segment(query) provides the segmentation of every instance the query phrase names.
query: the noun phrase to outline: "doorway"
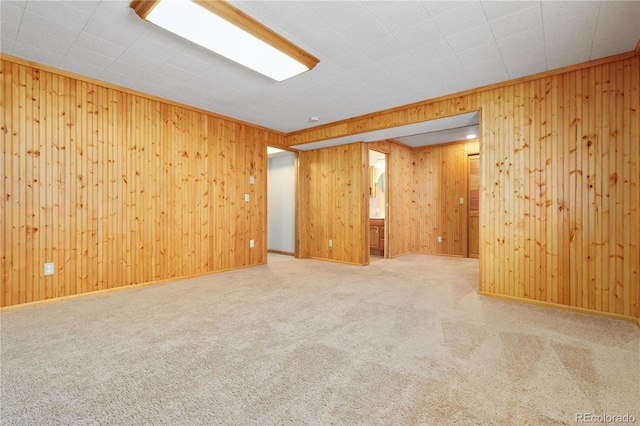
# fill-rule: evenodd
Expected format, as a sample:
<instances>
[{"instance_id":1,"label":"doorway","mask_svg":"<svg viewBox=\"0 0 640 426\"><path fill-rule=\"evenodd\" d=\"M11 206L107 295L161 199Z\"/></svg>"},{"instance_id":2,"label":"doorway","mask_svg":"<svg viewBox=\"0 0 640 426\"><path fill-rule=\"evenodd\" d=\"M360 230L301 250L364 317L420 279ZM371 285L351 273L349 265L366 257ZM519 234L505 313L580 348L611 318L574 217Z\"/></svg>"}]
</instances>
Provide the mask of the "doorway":
<instances>
[{"instance_id":1,"label":"doorway","mask_svg":"<svg viewBox=\"0 0 640 426\"><path fill-rule=\"evenodd\" d=\"M296 153L277 148L267 147L268 166L267 171L267 252L284 255L297 256L295 229L296 220L295 207L296 161Z\"/></svg>"},{"instance_id":2,"label":"doorway","mask_svg":"<svg viewBox=\"0 0 640 426\"><path fill-rule=\"evenodd\" d=\"M373 260L388 257L387 243L388 239L386 235L388 228L386 225L387 215L387 154L373 150L369 150L369 236L370 260Z\"/></svg>"}]
</instances>

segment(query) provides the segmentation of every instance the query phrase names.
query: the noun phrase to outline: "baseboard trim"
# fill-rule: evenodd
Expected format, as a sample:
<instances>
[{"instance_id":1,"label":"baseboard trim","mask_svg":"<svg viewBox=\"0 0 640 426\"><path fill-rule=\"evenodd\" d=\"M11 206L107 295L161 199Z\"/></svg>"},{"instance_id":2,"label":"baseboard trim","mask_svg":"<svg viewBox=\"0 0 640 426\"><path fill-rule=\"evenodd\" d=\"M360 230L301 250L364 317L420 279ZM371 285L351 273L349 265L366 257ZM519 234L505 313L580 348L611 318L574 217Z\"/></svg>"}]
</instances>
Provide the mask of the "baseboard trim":
<instances>
[{"instance_id":1,"label":"baseboard trim","mask_svg":"<svg viewBox=\"0 0 640 426\"><path fill-rule=\"evenodd\" d=\"M486 292L484 291L478 291L479 295L500 299L539 306L548 308L552 308L569 311L619 320L635 322L640 328L640 318L612 313L603 312L585 308L557 304L549 302L541 301L513 296L504 295Z\"/></svg>"},{"instance_id":2,"label":"baseboard trim","mask_svg":"<svg viewBox=\"0 0 640 426\"><path fill-rule=\"evenodd\" d=\"M66 301L85 297L110 293L130 289L163 284L210 275L213 275L225 272L257 266L265 264L266 263L260 263L215 271L170 278L143 283L129 285L100 290L78 294L65 296L25 303L0 307L0 313L17 310L36 307L44 305Z\"/></svg>"},{"instance_id":3,"label":"baseboard trim","mask_svg":"<svg viewBox=\"0 0 640 426\"><path fill-rule=\"evenodd\" d=\"M325 258L315 257L309 257L305 258L308 259L324 261L349 265L358 266L365 266L369 264L364 264L355 262L351 262L339 260Z\"/></svg>"},{"instance_id":4,"label":"baseboard trim","mask_svg":"<svg viewBox=\"0 0 640 426\"><path fill-rule=\"evenodd\" d=\"M269 249L270 250L267 250L268 253L284 255L293 256L295 256L295 253L291 252L282 251Z\"/></svg>"}]
</instances>

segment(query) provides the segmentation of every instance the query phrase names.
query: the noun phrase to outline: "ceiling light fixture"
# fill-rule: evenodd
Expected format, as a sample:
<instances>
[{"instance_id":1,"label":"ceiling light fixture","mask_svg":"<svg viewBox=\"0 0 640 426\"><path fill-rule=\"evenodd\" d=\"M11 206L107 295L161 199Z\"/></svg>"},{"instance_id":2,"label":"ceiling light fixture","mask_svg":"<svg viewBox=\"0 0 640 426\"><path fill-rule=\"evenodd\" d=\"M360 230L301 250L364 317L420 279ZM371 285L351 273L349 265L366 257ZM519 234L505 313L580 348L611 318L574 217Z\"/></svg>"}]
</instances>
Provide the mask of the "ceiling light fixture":
<instances>
[{"instance_id":1,"label":"ceiling light fixture","mask_svg":"<svg viewBox=\"0 0 640 426\"><path fill-rule=\"evenodd\" d=\"M278 81L282 81L307 71L315 67L319 60L228 3L220 0L134 0L130 7L143 19L148 21L242 65Z\"/></svg>"},{"instance_id":2,"label":"ceiling light fixture","mask_svg":"<svg viewBox=\"0 0 640 426\"><path fill-rule=\"evenodd\" d=\"M319 117L315 116L313 116L309 118L309 122L319 122Z\"/></svg>"},{"instance_id":3,"label":"ceiling light fixture","mask_svg":"<svg viewBox=\"0 0 640 426\"><path fill-rule=\"evenodd\" d=\"M476 138L477 135L475 134L470 134L465 137L468 139L472 139Z\"/></svg>"}]
</instances>

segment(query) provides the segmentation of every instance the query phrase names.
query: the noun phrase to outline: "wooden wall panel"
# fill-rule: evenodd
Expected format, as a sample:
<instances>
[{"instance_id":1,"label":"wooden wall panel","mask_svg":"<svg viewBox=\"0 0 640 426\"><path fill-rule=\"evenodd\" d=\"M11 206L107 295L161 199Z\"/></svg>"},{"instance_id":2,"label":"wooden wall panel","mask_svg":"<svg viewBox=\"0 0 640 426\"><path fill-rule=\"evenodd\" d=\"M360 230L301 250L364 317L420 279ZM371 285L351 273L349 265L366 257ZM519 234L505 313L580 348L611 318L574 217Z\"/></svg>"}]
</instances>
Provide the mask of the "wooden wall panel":
<instances>
[{"instance_id":1,"label":"wooden wall panel","mask_svg":"<svg viewBox=\"0 0 640 426\"><path fill-rule=\"evenodd\" d=\"M304 257L329 260L355 264L366 264L369 260L369 243L367 239L368 207L368 150L366 144L356 143L336 147L300 152L299 157L299 195L300 205L299 209L300 237L299 256ZM329 247L329 240L332 240L333 247Z\"/></svg>"},{"instance_id":2,"label":"wooden wall panel","mask_svg":"<svg viewBox=\"0 0 640 426\"><path fill-rule=\"evenodd\" d=\"M368 143L367 147L387 154L387 185L389 208L386 224L386 232L388 243L388 257L393 258L412 252L412 228L406 225L411 222L411 209L406 207L412 205L412 197L413 169L411 165L411 148L390 140Z\"/></svg>"},{"instance_id":3,"label":"wooden wall panel","mask_svg":"<svg viewBox=\"0 0 640 426\"><path fill-rule=\"evenodd\" d=\"M3 151L0 164L3 181L1 260L1 307L258 264L266 262L266 144L282 145L282 135L188 108L151 99L129 92L3 59L0 70L2 93L0 112ZM56 271L53 276L43 276L44 262L54 262ZM255 176L255 185L249 185L249 175ZM255 239L255 248L249 248L249 239ZM244 193L250 194L250 202L244 202Z\"/></svg>"},{"instance_id":4,"label":"wooden wall panel","mask_svg":"<svg viewBox=\"0 0 640 426\"><path fill-rule=\"evenodd\" d=\"M640 58L632 53L365 116L284 136L216 116L9 61L2 60L0 116L3 142L2 263L2 306L136 283L139 279L155 280L258 263L264 260L264 146L289 146L477 110L481 111L480 284L481 293L537 301L620 316L640 318L639 151ZM300 243L301 255L365 264L367 256L362 237L367 214L365 201L366 169L365 144L302 153L300 175L301 214ZM411 160L399 160L398 168L424 174L420 164L432 160L424 153ZM414 250L418 251L431 224L413 221L407 233L421 236ZM415 199L414 218L429 211L426 198ZM42 277L44 259L56 262L56 276ZM247 175L255 171L256 187L248 187ZM428 182L420 180L409 185L417 192ZM150 264L138 267L141 249ZM256 239L256 249L248 250L247 239ZM400 237L397 248L399 255L407 241ZM335 241L331 253L326 245L330 235ZM252 194L250 203L243 202L244 192ZM151 163L153 171L141 170Z\"/></svg>"},{"instance_id":5,"label":"wooden wall panel","mask_svg":"<svg viewBox=\"0 0 640 426\"><path fill-rule=\"evenodd\" d=\"M481 162L483 171L481 197L481 292L529 299L629 317L638 317L638 177L638 91L640 70L638 57L581 69L484 92L480 97L483 133Z\"/></svg>"},{"instance_id":6,"label":"wooden wall panel","mask_svg":"<svg viewBox=\"0 0 640 426\"><path fill-rule=\"evenodd\" d=\"M640 318L640 250L639 149L640 57L631 53L621 55L438 99L427 101L290 134L286 143L292 145L359 133L476 110L481 112L480 243L480 293L548 303L628 318ZM411 169L415 177L411 190L417 192L413 201L414 219L407 233L416 235L412 251L427 253L462 254L461 246L433 246L439 230L448 226L439 222L433 199L424 195L454 181L438 164L443 153L422 149L414 153L412 162L400 163L399 168Z\"/></svg>"},{"instance_id":7,"label":"wooden wall panel","mask_svg":"<svg viewBox=\"0 0 640 426\"><path fill-rule=\"evenodd\" d=\"M467 212L468 194L468 154L478 153L478 141L467 142L425 147L414 149L412 154L413 174L413 214L411 225L413 238L412 251L416 253L435 254L458 256L467 256L467 234L468 216ZM442 236L442 243L437 242L437 236ZM464 205L459 204L460 197L464 199Z\"/></svg>"}]
</instances>

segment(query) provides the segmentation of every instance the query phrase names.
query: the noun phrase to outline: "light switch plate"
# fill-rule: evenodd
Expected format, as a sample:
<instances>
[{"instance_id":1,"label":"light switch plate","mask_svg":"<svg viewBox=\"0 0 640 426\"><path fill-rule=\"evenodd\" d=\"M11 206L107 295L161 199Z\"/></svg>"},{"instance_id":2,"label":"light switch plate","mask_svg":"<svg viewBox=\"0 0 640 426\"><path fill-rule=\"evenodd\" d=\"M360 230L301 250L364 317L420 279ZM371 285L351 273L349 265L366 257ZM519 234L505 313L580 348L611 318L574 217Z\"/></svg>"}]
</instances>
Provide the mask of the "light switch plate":
<instances>
[{"instance_id":1,"label":"light switch plate","mask_svg":"<svg viewBox=\"0 0 640 426\"><path fill-rule=\"evenodd\" d=\"M250 196L247 192L247 195L246 193L244 197L245 201L246 202L248 202L250 200Z\"/></svg>"}]
</instances>

